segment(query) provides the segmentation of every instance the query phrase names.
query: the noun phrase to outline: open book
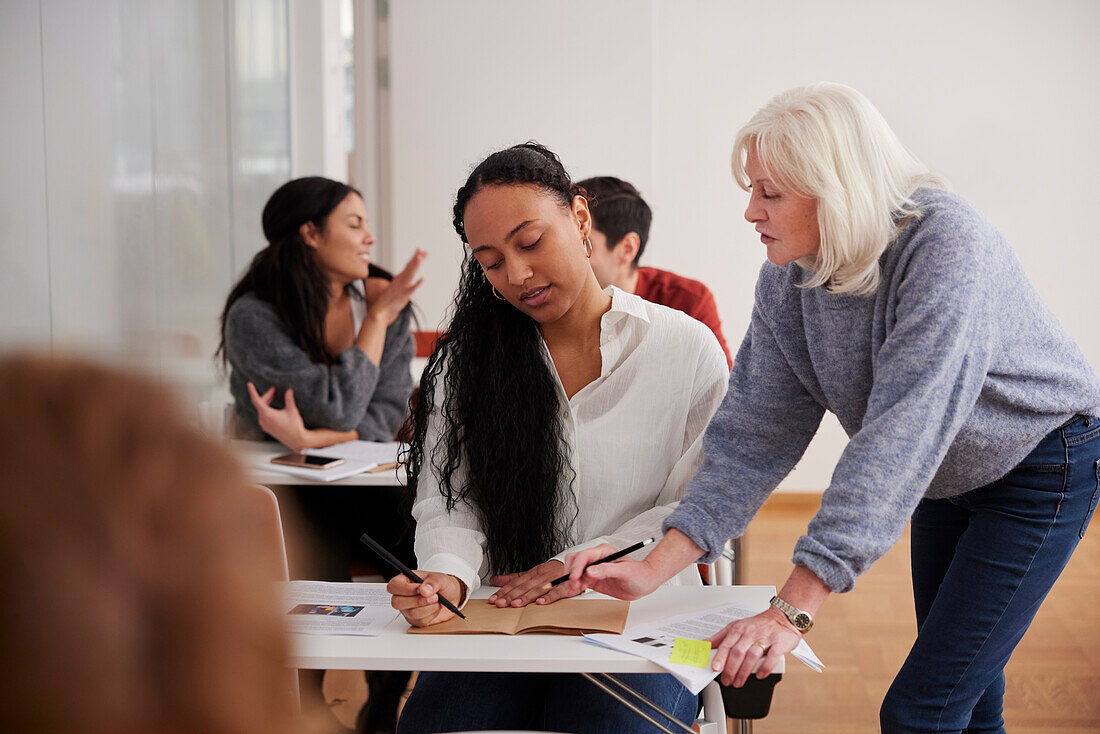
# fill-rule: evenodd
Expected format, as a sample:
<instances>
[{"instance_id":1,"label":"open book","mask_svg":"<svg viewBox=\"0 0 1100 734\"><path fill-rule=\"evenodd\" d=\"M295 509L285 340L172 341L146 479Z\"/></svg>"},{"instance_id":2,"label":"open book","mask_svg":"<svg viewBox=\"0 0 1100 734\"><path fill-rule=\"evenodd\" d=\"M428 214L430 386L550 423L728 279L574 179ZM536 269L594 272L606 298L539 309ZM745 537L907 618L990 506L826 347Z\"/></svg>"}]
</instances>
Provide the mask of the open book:
<instances>
[{"instance_id":1,"label":"open book","mask_svg":"<svg viewBox=\"0 0 1100 734\"><path fill-rule=\"evenodd\" d=\"M520 608L499 608L475 597L462 610L467 617L465 621L456 617L445 622L427 627L410 627L408 632L414 634L519 634L527 632L545 632L572 635L580 635L600 632L618 634L624 630L630 602L613 599L565 599L546 605L531 604Z\"/></svg>"}]
</instances>

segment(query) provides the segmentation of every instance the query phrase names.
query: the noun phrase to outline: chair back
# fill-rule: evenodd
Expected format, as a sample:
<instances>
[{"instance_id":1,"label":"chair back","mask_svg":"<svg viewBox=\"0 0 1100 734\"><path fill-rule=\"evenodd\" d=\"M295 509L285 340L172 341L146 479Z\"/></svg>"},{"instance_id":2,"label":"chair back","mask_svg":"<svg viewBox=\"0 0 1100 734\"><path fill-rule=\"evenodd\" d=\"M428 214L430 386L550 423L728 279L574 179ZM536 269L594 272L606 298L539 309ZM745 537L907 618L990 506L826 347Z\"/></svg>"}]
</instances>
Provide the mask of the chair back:
<instances>
[{"instance_id":1,"label":"chair back","mask_svg":"<svg viewBox=\"0 0 1100 734\"><path fill-rule=\"evenodd\" d=\"M274 581L288 582L290 578L285 539L277 497L270 488L260 485L251 485L249 489L254 495L255 515L257 522L270 529L268 536L273 541L270 551L277 560L278 576ZM300 713L301 700L298 670L288 668L287 689L296 711Z\"/></svg>"},{"instance_id":2,"label":"chair back","mask_svg":"<svg viewBox=\"0 0 1100 734\"><path fill-rule=\"evenodd\" d=\"M260 485L252 485L251 489L256 492L256 506L257 520L262 523L271 530L272 538L278 541L271 551L278 560L278 565L281 570L281 574L277 581L289 581L290 578L285 539L277 497L270 488Z\"/></svg>"}]
</instances>

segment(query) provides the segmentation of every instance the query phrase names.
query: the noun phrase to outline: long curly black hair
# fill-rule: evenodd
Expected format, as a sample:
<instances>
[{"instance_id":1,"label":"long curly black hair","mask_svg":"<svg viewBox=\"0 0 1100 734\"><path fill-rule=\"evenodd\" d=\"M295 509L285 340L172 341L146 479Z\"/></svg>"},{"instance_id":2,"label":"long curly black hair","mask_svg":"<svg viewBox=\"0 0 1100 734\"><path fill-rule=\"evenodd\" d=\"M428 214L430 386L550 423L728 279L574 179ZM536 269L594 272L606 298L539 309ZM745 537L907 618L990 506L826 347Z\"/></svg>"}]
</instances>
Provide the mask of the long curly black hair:
<instances>
[{"instance_id":1,"label":"long curly black hair","mask_svg":"<svg viewBox=\"0 0 1100 734\"><path fill-rule=\"evenodd\" d=\"M496 298L478 262L465 247L460 282L453 301L453 316L422 374L418 399L413 411L413 436L407 453L409 488L415 496L422 471L436 470L448 510L463 502L474 511L486 536L486 552L491 574L526 571L571 545L570 528L577 512L572 486L575 477L563 433L561 406L536 322L505 301ZM467 245L463 222L466 205L474 194L489 185L534 184L567 208L581 190L574 185L558 157L543 146L530 142L493 153L476 167L455 197L453 227ZM438 422L442 437L433 447L425 444L429 417Z\"/></svg>"}]
</instances>

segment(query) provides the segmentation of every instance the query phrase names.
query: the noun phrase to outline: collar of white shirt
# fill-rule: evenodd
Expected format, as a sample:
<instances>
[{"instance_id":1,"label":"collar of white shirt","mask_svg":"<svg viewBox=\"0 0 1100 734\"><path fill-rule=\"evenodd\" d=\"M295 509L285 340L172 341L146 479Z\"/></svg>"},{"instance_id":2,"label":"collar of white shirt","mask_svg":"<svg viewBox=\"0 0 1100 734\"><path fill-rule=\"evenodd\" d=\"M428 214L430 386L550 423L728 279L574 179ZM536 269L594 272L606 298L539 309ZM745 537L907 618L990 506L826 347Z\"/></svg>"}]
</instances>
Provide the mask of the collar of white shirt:
<instances>
[{"instance_id":1,"label":"collar of white shirt","mask_svg":"<svg viewBox=\"0 0 1100 734\"><path fill-rule=\"evenodd\" d=\"M609 286L606 292L613 298L610 310L603 315L601 321L601 376L606 376L617 364L625 351L631 350L639 344L647 331L650 321L644 300L637 296L626 292L614 286ZM635 329L628 329L632 322L638 322ZM632 334L634 338L624 339L628 334Z\"/></svg>"},{"instance_id":2,"label":"collar of white shirt","mask_svg":"<svg viewBox=\"0 0 1100 734\"><path fill-rule=\"evenodd\" d=\"M602 339L610 338L610 328L619 324L629 317L634 317L648 323L650 320L645 308L645 303L643 299L635 295L627 293L613 285L604 290L613 298L610 310L604 314L601 321Z\"/></svg>"},{"instance_id":3,"label":"collar of white shirt","mask_svg":"<svg viewBox=\"0 0 1100 734\"><path fill-rule=\"evenodd\" d=\"M612 297L611 307L601 318L600 348L601 356L601 378L606 377L617 364L625 351L632 350L641 342L651 322L646 307L646 302L638 296L628 293L614 286L609 286L604 292ZM543 341L543 353L547 363L556 376L556 372L548 349ZM637 322L639 328L631 330L627 327ZM634 338L626 338L630 334ZM582 390L578 395L586 391ZM564 389L562 395L564 400Z\"/></svg>"}]
</instances>

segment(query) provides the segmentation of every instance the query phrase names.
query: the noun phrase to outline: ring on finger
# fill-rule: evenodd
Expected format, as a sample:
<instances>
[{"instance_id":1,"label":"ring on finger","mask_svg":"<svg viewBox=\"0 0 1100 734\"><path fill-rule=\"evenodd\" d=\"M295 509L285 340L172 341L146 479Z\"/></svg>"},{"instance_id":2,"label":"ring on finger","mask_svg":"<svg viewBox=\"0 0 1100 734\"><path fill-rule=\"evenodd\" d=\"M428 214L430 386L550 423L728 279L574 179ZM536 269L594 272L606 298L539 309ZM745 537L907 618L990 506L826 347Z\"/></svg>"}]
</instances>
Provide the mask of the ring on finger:
<instances>
[{"instance_id":1,"label":"ring on finger","mask_svg":"<svg viewBox=\"0 0 1100 734\"><path fill-rule=\"evenodd\" d=\"M767 646L764 642L760 641L755 641L750 645L753 646L759 646L762 650L766 650Z\"/></svg>"}]
</instances>

